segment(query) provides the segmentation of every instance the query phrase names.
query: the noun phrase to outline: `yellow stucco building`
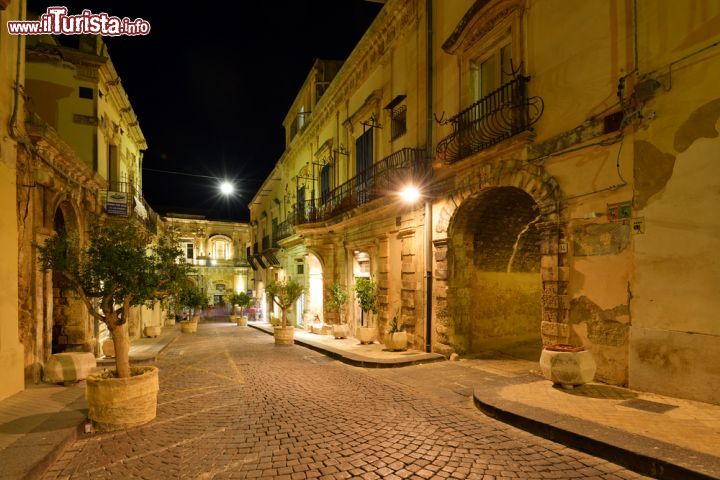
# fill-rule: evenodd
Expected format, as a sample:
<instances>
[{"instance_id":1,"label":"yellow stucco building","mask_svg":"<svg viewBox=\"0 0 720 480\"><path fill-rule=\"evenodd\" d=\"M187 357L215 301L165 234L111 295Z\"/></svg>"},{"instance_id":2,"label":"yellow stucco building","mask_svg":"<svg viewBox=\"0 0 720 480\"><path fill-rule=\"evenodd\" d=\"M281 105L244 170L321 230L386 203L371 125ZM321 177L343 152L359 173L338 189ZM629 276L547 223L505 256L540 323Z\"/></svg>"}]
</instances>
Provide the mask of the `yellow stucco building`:
<instances>
[{"instance_id":1,"label":"yellow stucco building","mask_svg":"<svg viewBox=\"0 0 720 480\"><path fill-rule=\"evenodd\" d=\"M77 233L80 243L85 244L89 221L93 215L103 214L138 217L154 233L161 231L160 221L142 196L141 173L142 155L147 146L137 119L101 37L43 35L26 38L23 93L25 100L24 147L17 159L17 244L19 248L18 295L19 337L24 347L24 367L26 380L33 383L41 380L43 366L51 354L66 351L99 351L101 342L109 336L105 326L90 317L84 304L70 289L63 288L61 279L48 272L41 271L35 247L57 232L64 231ZM163 316L159 304L151 309L144 307L133 309L129 319L129 331L132 338L140 337L144 326L163 325Z\"/></svg>"},{"instance_id":2,"label":"yellow stucco building","mask_svg":"<svg viewBox=\"0 0 720 480\"><path fill-rule=\"evenodd\" d=\"M16 179L18 151L22 150L24 110L20 86L24 81L24 39L10 36L4 27L0 31L0 70L3 74L0 84L0 244L8 259L0 264L0 281L4 287L0 291L0 308L3 313L0 318L0 401L24 388L24 375L23 346L19 340L18 323L18 264L13 260L18 255L18 219ZM25 8L25 1L15 1L0 8L0 23L4 24L8 20L21 18Z\"/></svg>"},{"instance_id":3,"label":"yellow stucco building","mask_svg":"<svg viewBox=\"0 0 720 480\"><path fill-rule=\"evenodd\" d=\"M284 120L287 147L251 204L252 260L259 299L269 280L293 277L306 284L306 294L295 307L294 318L301 326L317 316L327 322L337 321L324 306L328 286L335 281L350 289L358 277L371 276L380 286L380 312L374 324L381 339L388 319L397 312L416 348L470 356L491 351L537 359L543 344L573 342L590 350L598 366L598 381L716 403L720 402L720 361L718 236L718 156L720 4L709 0L576 2L559 0L389 0L341 67L338 62L316 61ZM421 188L422 198L413 204L403 203L397 194L409 182ZM351 305L347 313L351 327L360 325L359 307Z\"/></svg>"},{"instance_id":4,"label":"yellow stucco building","mask_svg":"<svg viewBox=\"0 0 720 480\"><path fill-rule=\"evenodd\" d=\"M250 288L251 269L247 259L247 250L250 241L249 224L229 221L209 220L202 216L184 214L170 213L162 218L166 228L175 230L179 237L186 261L195 267L192 277L207 296L209 305L226 305L228 295L232 293L246 292Z\"/></svg>"}]
</instances>

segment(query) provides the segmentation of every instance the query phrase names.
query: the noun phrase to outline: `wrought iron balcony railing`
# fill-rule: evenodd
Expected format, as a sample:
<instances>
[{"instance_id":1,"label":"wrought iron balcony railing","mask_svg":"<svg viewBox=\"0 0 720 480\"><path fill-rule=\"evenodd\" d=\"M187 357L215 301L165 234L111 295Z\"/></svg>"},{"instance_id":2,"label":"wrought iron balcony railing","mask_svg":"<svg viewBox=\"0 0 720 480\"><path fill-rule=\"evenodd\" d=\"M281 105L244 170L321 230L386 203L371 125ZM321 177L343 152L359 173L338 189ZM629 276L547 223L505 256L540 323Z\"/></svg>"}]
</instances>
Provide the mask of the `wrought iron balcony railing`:
<instances>
[{"instance_id":1,"label":"wrought iron balcony railing","mask_svg":"<svg viewBox=\"0 0 720 480\"><path fill-rule=\"evenodd\" d=\"M294 233L291 223L287 220L285 220L277 225L277 228L273 232L273 244L277 246L277 242L286 238L290 236Z\"/></svg>"},{"instance_id":2,"label":"wrought iron balcony railing","mask_svg":"<svg viewBox=\"0 0 720 480\"><path fill-rule=\"evenodd\" d=\"M103 211L109 215L129 217L134 215L142 220L147 228L153 233L157 233L159 222L159 216L150 206L135 186L129 182L114 182L108 182L108 189L100 191L100 200L103 206Z\"/></svg>"},{"instance_id":3,"label":"wrought iron balcony railing","mask_svg":"<svg viewBox=\"0 0 720 480\"><path fill-rule=\"evenodd\" d=\"M527 130L541 117L544 107L541 97L528 97L528 84L530 77L518 76L449 119L448 122L453 124L453 132L439 142L436 151L439 159L447 163L453 163Z\"/></svg>"},{"instance_id":4,"label":"wrought iron balcony railing","mask_svg":"<svg viewBox=\"0 0 720 480\"><path fill-rule=\"evenodd\" d=\"M311 199L301 204L296 204L293 212L287 219L293 225L323 221L351 210L359 206L399 190L405 183L422 180L429 172L430 164L424 149L404 148L375 163L372 167L360 173L341 185L315 199Z\"/></svg>"}]
</instances>

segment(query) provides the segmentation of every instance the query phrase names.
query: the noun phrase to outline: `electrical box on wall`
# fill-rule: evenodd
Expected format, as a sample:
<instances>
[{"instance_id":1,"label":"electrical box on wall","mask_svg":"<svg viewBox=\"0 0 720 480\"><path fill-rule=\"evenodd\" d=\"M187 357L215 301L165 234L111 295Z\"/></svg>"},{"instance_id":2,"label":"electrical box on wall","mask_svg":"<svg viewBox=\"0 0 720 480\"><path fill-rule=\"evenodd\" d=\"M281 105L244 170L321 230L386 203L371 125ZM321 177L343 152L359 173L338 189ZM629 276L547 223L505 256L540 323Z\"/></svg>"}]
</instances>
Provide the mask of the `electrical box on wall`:
<instances>
[{"instance_id":1,"label":"electrical box on wall","mask_svg":"<svg viewBox=\"0 0 720 480\"><path fill-rule=\"evenodd\" d=\"M618 222L625 221L632 217L632 207L630 201L623 202L617 203L607 205L607 215L610 222Z\"/></svg>"}]
</instances>

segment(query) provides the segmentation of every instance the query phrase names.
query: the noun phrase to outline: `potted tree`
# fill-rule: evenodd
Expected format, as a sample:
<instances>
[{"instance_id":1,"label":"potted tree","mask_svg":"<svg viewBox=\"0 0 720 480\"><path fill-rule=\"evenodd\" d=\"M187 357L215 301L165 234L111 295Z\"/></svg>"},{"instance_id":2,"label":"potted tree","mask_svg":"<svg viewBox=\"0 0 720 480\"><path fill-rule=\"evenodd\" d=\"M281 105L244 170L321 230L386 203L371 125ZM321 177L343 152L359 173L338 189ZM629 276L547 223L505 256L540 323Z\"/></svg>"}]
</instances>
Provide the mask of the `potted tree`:
<instances>
[{"instance_id":1,"label":"potted tree","mask_svg":"<svg viewBox=\"0 0 720 480\"><path fill-rule=\"evenodd\" d=\"M357 336L361 344L373 343L374 329L370 326L372 322L370 314L378 314L378 288L376 283L369 278L363 278L356 279L355 288L356 296L359 302L361 311L361 323L357 330Z\"/></svg>"},{"instance_id":2,"label":"potted tree","mask_svg":"<svg viewBox=\"0 0 720 480\"><path fill-rule=\"evenodd\" d=\"M245 310L252 302L252 297L244 292L232 293L228 298L232 306L231 311L230 320L235 321L238 326L243 326L247 325L248 316L245 314ZM239 315L237 315L238 311L236 309L240 308Z\"/></svg>"},{"instance_id":3,"label":"potted tree","mask_svg":"<svg viewBox=\"0 0 720 480\"><path fill-rule=\"evenodd\" d=\"M203 292L189 280L183 285L179 295L179 303L190 311L190 319L186 320L180 322L182 333L196 333L200 317L200 313L203 307L208 305L208 301L207 298Z\"/></svg>"},{"instance_id":4,"label":"potted tree","mask_svg":"<svg viewBox=\"0 0 720 480\"><path fill-rule=\"evenodd\" d=\"M183 260L175 238L173 234L155 239L145 227L134 220L107 217L91 220L88 245L81 248L78 236L61 233L48 239L42 246L38 246L42 268L46 271L51 270L62 278L65 287L74 290L85 304L91 316L106 324L112 335L115 353L115 369L88 376L86 380L86 395L89 406L88 415L98 430L107 431L143 424L153 419L156 414L158 383L158 368L153 366L130 367L128 323L131 309L167 296L186 278L190 268Z\"/></svg>"},{"instance_id":5,"label":"potted tree","mask_svg":"<svg viewBox=\"0 0 720 480\"><path fill-rule=\"evenodd\" d=\"M329 312L337 313L339 318L339 323L332 326L332 333L336 339L346 338L349 333L347 324L344 321L345 308L348 298L348 293L342 285L338 283L333 283L328 289L329 294L326 307Z\"/></svg>"},{"instance_id":6,"label":"potted tree","mask_svg":"<svg viewBox=\"0 0 720 480\"><path fill-rule=\"evenodd\" d=\"M265 287L265 291L270 301L275 303L281 310L281 314L280 325L274 327L274 336L276 345L292 345L294 342L294 326L288 326L287 317L287 311L298 299L302 294L304 289L300 284L291 279L287 281L273 281Z\"/></svg>"},{"instance_id":7,"label":"potted tree","mask_svg":"<svg viewBox=\"0 0 720 480\"><path fill-rule=\"evenodd\" d=\"M387 350L394 351L402 351L407 350L407 334L405 331L405 324L398 322L399 311L397 311L389 323L384 342Z\"/></svg>"}]
</instances>

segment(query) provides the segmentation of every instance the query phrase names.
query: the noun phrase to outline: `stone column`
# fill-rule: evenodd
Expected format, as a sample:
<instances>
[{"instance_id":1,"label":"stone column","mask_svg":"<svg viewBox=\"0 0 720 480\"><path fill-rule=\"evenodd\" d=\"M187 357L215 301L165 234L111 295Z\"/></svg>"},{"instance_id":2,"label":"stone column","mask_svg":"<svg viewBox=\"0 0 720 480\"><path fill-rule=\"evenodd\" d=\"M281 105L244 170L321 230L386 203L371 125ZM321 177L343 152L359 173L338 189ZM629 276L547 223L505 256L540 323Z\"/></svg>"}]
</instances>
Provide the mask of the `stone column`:
<instances>
[{"instance_id":1,"label":"stone column","mask_svg":"<svg viewBox=\"0 0 720 480\"><path fill-rule=\"evenodd\" d=\"M569 302L568 291L569 269L567 265L567 248L560 252L560 244L566 245L565 234L562 224L555 222L545 222L537 225L541 235L541 268L542 290L542 313L541 332L543 344L547 345L557 343L567 343L569 338Z\"/></svg>"}]
</instances>

